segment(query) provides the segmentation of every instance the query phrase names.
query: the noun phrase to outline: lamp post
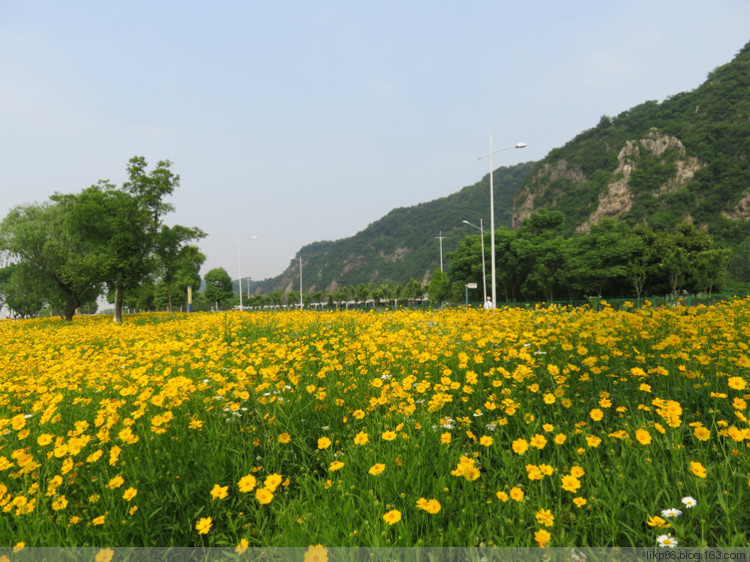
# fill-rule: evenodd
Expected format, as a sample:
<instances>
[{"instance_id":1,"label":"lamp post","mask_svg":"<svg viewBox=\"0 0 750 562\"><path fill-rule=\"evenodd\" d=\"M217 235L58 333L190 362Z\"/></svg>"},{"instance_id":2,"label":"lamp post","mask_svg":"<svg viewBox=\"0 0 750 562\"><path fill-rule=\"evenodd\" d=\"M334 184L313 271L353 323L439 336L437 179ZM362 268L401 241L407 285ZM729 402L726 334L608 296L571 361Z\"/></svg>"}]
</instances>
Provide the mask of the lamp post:
<instances>
[{"instance_id":1,"label":"lamp post","mask_svg":"<svg viewBox=\"0 0 750 562\"><path fill-rule=\"evenodd\" d=\"M439 243L440 249L440 267L442 273L443 271L443 258L442 241L446 237L442 235L442 231L440 231L439 235L434 237L438 239L439 239L440 245Z\"/></svg>"},{"instance_id":2,"label":"lamp post","mask_svg":"<svg viewBox=\"0 0 750 562\"><path fill-rule=\"evenodd\" d=\"M477 226L467 220L462 220L463 223L473 227L479 229L481 233L481 242L482 264L483 295L483 305L487 298L486 277L485 261L484 238L484 231L483 227L482 218L480 218L480 224L481 225Z\"/></svg>"},{"instance_id":3,"label":"lamp post","mask_svg":"<svg viewBox=\"0 0 750 562\"><path fill-rule=\"evenodd\" d=\"M238 232L237 243L237 248L238 270L239 298L239 302L240 310L244 309L243 308L243 302L242 279L241 268L240 245L240 235ZM251 240L259 237L255 235L251 237Z\"/></svg>"},{"instance_id":4,"label":"lamp post","mask_svg":"<svg viewBox=\"0 0 750 562\"><path fill-rule=\"evenodd\" d=\"M293 260L299 259L300 275L300 299L299 301L300 311L303 307L303 298L302 291L303 287L302 280L302 257L300 256L299 258L293 257L289 258Z\"/></svg>"},{"instance_id":5,"label":"lamp post","mask_svg":"<svg viewBox=\"0 0 750 562\"><path fill-rule=\"evenodd\" d=\"M490 134L490 150L488 154L478 157L478 159L482 159L488 157L490 158L490 187L491 239L491 264L492 304L495 308L497 303L496 278L495 236L495 227L494 220L495 216L494 207L493 163L492 157L494 153L516 148L522 148L526 147L526 143L520 142L514 145L493 150L492 146L492 134Z\"/></svg>"}]
</instances>

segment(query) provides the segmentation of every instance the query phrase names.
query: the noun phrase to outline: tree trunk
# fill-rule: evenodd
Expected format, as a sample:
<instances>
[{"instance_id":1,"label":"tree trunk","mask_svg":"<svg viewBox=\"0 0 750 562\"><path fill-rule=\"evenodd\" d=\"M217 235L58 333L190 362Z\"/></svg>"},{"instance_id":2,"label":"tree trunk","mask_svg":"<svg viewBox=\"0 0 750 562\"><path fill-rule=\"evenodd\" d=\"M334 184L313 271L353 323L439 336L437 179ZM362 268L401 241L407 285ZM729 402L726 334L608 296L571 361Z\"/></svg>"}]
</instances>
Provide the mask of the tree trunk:
<instances>
[{"instance_id":1,"label":"tree trunk","mask_svg":"<svg viewBox=\"0 0 750 562\"><path fill-rule=\"evenodd\" d=\"M76 311L80 304L69 290L66 295L66 299L65 304L63 308L63 316L64 320L68 322L72 321Z\"/></svg>"},{"instance_id":2,"label":"tree trunk","mask_svg":"<svg viewBox=\"0 0 750 562\"><path fill-rule=\"evenodd\" d=\"M122 292L120 287L115 287L114 312L114 323L122 323L122 310L123 306L122 297Z\"/></svg>"}]
</instances>

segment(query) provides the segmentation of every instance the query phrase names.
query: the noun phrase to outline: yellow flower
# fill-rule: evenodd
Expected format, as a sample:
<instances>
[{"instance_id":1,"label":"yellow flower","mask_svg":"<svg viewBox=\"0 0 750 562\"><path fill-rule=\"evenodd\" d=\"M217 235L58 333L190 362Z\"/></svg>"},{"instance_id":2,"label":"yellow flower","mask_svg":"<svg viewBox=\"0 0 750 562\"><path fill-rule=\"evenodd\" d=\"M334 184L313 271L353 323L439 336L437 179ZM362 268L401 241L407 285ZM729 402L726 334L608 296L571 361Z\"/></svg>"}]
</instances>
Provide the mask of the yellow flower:
<instances>
[{"instance_id":1,"label":"yellow flower","mask_svg":"<svg viewBox=\"0 0 750 562\"><path fill-rule=\"evenodd\" d=\"M103 525L105 521L106 517L105 515L102 515L97 517L92 520L92 525L98 526L99 525Z\"/></svg>"},{"instance_id":2,"label":"yellow flower","mask_svg":"<svg viewBox=\"0 0 750 562\"><path fill-rule=\"evenodd\" d=\"M238 554L242 554L246 551L249 546L249 542L246 538L242 538L239 543L235 548L235 552Z\"/></svg>"},{"instance_id":3,"label":"yellow flower","mask_svg":"<svg viewBox=\"0 0 750 562\"><path fill-rule=\"evenodd\" d=\"M263 505L269 504L273 500L274 496L273 492L266 488L259 488L256 492L256 500Z\"/></svg>"},{"instance_id":4,"label":"yellow flower","mask_svg":"<svg viewBox=\"0 0 750 562\"><path fill-rule=\"evenodd\" d=\"M215 484L212 489L210 493L213 500L220 499L225 499L228 494L228 486L220 486L217 484Z\"/></svg>"},{"instance_id":5,"label":"yellow flower","mask_svg":"<svg viewBox=\"0 0 750 562\"><path fill-rule=\"evenodd\" d=\"M369 442L369 436L366 432L361 431L355 436L354 441L355 444L360 446L365 444Z\"/></svg>"},{"instance_id":6,"label":"yellow flower","mask_svg":"<svg viewBox=\"0 0 750 562\"><path fill-rule=\"evenodd\" d=\"M331 444L331 440L327 437L322 437L318 439L317 446L318 449L325 449L329 448Z\"/></svg>"},{"instance_id":7,"label":"yellow flower","mask_svg":"<svg viewBox=\"0 0 750 562\"><path fill-rule=\"evenodd\" d=\"M419 498L416 503L417 507L431 514L435 514L439 512L441 508L441 506L437 499L433 499L427 500L424 498Z\"/></svg>"},{"instance_id":8,"label":"yellow flower","mask_svg":"<svg viewBox=\"0 0 750 562\"><path fill-rule=\"evenodd\" d=\"M282 483L283 477L279 474L275 473L268 476L264 481L264 487L268 489L273 492Z\"/></svg>"},{"instance_id":9,"label":"yellow flower","mask_svg":"<svg viewBox=\"0 0 750 562\"><path fill-rule=\"evenodd\" d=\"M290 442L291 438L290 434L285 432L285 433L280 434L278 437L278 441L283 444L286 444Z\"/></svg>"},{"instance_id":10,"label":"yellow flower","mask_svg":"<svg viewBox=\"0 0 750 562\"><path fill-rule=\"evenodd\" d=\"M560 445L564 444L567 438L566 434L560 433L554 437L554 440L555 444Z\"/></svg>"},{"instance_id":11,"label":"yellow flower","mask_svg":"<svg viewBox=\"0 0 750 562\"><path fill-rule=\"evenodd\" d=\"M493 438L490 436L482 436L479 441L480 445L487 447L491 446L493 443Z\"/></svg>"},{"instance_id":12,"label":"yellow flower","mask_svg":"<svg viewBox=\"0 0 750 562\"><path fill-rule=\"evenodd\" d=\"M601 442L601 438L600 438L596 436L588 436L586 439L588 446L594 448L598 447Z\"/></svg>"},{"instance_id":13,"label":"yellow flower","mask_svg":"<svg viewBox=\"0 0 750 562\"><path fill-rule=\"evenodd\" d=\"M54 435L45 433L40 435L37 439L37 443L41 446L45 446L51 443L53 439Z\"/></svg>"},{"instance_id":14,"label":"yellow flower","mask_svg":"<svg viewBox=\"0 0 750 562\"><path fill-rule=\"evenodd\" d=\"M68 504L68 501L64 495L62 495L54 501L52 503L52 509L56 511L62 510L66 508Z\"/></svg>"},{"instance_id":15,"label":"yellow flower","mask_svg":"<svg viewBox=\"0 0 750 562\"><path fill-rule=\"evenodd\" d=\"M368 471L370 475L376 476L381 474L385 469L385 464L379 463L374 465Z\"/></svg>"},{"instance_id":16,"label":"yellow flower","mask_svg":"<svg viewBox=\"0 0 750 562\"><path fill-rule=\"evenodd\" d=\"M122 476L118 475L118 476L112 478L106 486L110 489L114 489L119 487L124 483L124 479Z\"/></svg>"},{"instance_id":17,"label":"yellow flower","mask_svg":"<svg viewBox=\"0 0 750 562\"><path fill-rule=\"evenodd\" d=\"M554 524L554 516L550 510L545 509L541 509L534 515L538 523L547 527L552 527Z\"/></svg>"},{"instance_id":18,"label":"yellow flower","mask_svg":"<svg viewBox=\"0 0 750 562\"><path fill-rule=\"evenodd\" d=\"M304 555L304 562L328 562L328 552L326 548L321 545L317 545L315 546L310 546Z\"/></svg>"},{"instance_id":19,"label":"yellow flower","mask_svg":"<svg viewBox=\"0 0 750 562\"><path fill-rule=\"evenodd\" d=\"M401 520L401 512L395 509L393 509L384 514L383 518L385 522L391 525L395 524Z\"/></svg>"},{"instance_id":20,"label":"yellow flower","mask_svg":"<svg viewBox=\"0 0 750 562\"><path fill-rule=\"evenodd\" d=\"M206 534L210 531L212 524L212 517L203 517L198 520L195 527L199 534Z\"/></svg>"},{"instance_id":21,"label":"yellow flower","mask_svg":"<svg viewBox=\"0 0 750 562\"><path fill-rule=\"evenodd\" d=\"M451 439L452 439L451 433L447 432L445 432L441 434L441 439L440 437L441 444L447 444L451 443Z\"/></svg>"},{"instance_id":22,"label":"yellow flower","mask_svg":"<svg viewBox=\"0 0 750 562\"><path fill-rule=\"evenodd\" d=\"M520 438L513 441L512 446L513 451L519 455L521 455L527 451L529 447L528 443L524 438Z\"/></svg>"},{"instance_id":23,"label":"yellow flower","mask_svg":"<svg viewBox=\"0 0 750 562\"><path fill-rule=\"evenodd\" d=\"M524 491L520 488L516 487L512 487L509 492L510 498L517 502L522 502L524 498Z\"/></svg>"},{"instance_id":24,"label":"yellow flower","mask_svg":"<svg viewBox=\"0 0 750 562\"><path fill-rule=\"evenodd\" d=\"M667 528L672 525L668 523L662 517L656 516L650 516L646 523L650 526L661 528Z\"/></svg>"},{"instance_id":25,"label":"yellow flower","mask_svg":"<svg viewBox=\"0 0 750 562\"><path fill-rule=\"evenodd\" d=\"M342 462L337 460L331 463L329 467L329 471L337 471L344 467L345 465L346 464Z\"/></svg>"},{"instance_id":26,"label":"yellow flower","mask_svg":"<svg viewBox=\"0 0 750 562\"><path fill-rule=\"evenodd\" d=\"M497 493L496 491L496 495L501 501L505 502L509 501L509 497L508 494L502 491L498 491Z\"/></svg>"},{"instance_id":27,"label":"yellow flower","mask_svg":"<svg viewBox=\"0 0 750 562\"><path fill-rule=\"evenodd\" d=\"M708 429L703 426L698 426L694 428L694 434L697 439L701 441L707 441L710 437L711 433L709 429Z\"/></svg>"},{"instance_id":28,"label":"yellow flower","mask_svg":"<svg viewBox=\"0 0 750 562\"><path fill-rule=\"evenodd\" d=\"M579 508L585 505L586 505L587 501L585 498L579 497L577 497L573 499L573 503Z\"/></svg>"},{"instance_id":29,"label":"yellow flower","mask_svg":"<svg viewBox=\"0 0 750 562\"><path fill-rule=\"evenodd\" d=\"M744 390L746 387L746 383L743 378L738 376L733 376L735 377L730 377L727 381L729 387L736 390Z\"/></svg>"},{"instance_id":30,"label":"yellow flower","mask_svg":"<svg viewBox=\"0 0 750 562\"><path fill-rule=\"evenodd\" d=\"M540 545L538 546L542 548L546 548L551 539L550 533L544 529L539 529L541 530L536 531L534 537L535 541Z\"/></svg>"},{"instance_id":31,"label":"yellow flower","mask_svg":"<svg viewBox=\"0 0 750 562\"><path fill-rule=\"evenodd\" d=\"M386 441L390 441L395 440L397 436L396 432L392 431L386 431L382 433L381 438Z\"/></svg>"},{"instance_id":32,"label":"yellow flower","mask_svg":"<svg viewBox=\"0 0 750 562\"><path fill-rule=\"evenodd\" d=\"M110 548L105 548L107 549L102 549L98 551L95 557L95 562L110 562L112 559L114 554L114 550Z\"/></svg>"},{"instance_id":33,"label":"yellow flower","mask_svg":"<svg viewBox=\"0 0 750 562\"><path fill-rule=\"evenodd\" d=\"M540 434L535 434L529 441L529 445L536 448L540 450L544 448L547 444L547 440L544 436Z\"/></svg>"},{"instance_id":34,"label":"yellow flower","mask_svg":"<svg viewBox=\"0 0 750 562\"><path fill-rule=\"evenodd\" d=\"M574 493L579 489L581 485L580 480L576 477L572 475L566 475L561 478L562 488L567 491Z\"/></svg>"},{"instance_id":35,"label":"yellow flower","mask_svg":"<svg viewBox=\"0 0 750 562\"><path fill-rule=\"evenodd\" d=\"M652 438L650 434L647 430L643 429L638 429L635 433L635 437L638 442L643 445L647 445L652 442Z\"/></svg>"},{"instance_id":36,"label":"yellow flower","mask_svg":"<svg viewBox=\"0 0 750 562\"><path fill-rule=\"evenodd\" d=\"M131 501L137 494L137 489L132 487L128 487L123 494L123 498L127 501Z\"/></svg>"},{"instance_id":37,"label":"yellow flower","mask_svg":"<svg viewBox=\"0 0 750 562\"><path fill-rule=\"evenodd\" d=\"M706 470L700 462L690 461L690 469L693 474L700 478L706 478L707 474Z\"/></svg>"},{"instance_id":38,"label":"yellow flower","mask_svg":"<svg viewBox=\"0 0 750 562\"><path fill-rule=\"evenodd\" d=\"M590 411L589 415L591 419L595 421L600 421L603 417L603 413L601 409L595 408Z\"/></svg>"},{"instance_id":39,"label":"yellow flower","mask_svg":"<svg viewBox=\"0 0 750 562\"><path fill-rule=\"evenodd\" d=\"M249 474L239 479L238 486L240 491L246 493L251 492L255 488L256 482L256 478L250 474Z\"/></svg>"}]
</instances>

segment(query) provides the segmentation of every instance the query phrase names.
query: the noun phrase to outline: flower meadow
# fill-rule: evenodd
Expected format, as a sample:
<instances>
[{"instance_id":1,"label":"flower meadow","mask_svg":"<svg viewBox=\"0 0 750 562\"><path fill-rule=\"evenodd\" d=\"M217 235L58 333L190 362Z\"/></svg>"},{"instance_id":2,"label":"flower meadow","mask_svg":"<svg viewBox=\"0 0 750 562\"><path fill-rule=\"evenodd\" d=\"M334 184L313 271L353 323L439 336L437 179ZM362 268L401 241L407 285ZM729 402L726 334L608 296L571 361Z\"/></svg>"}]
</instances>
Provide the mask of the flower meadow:
<instances>
[{"instance_id":1,"label":"flower meadow","mask_svg":"<svg viewBox=\"0 0 750 562\"><path fill-rule=\"evenodd\" d=\"M745 546L750 544L750 430L747 417L750 328L750 300L736 300L707 307L580 308L547 306L526 309L358 312L247 312L133 315L116 325L108 317L78 317L68 323L52 319L0 322L0 546L217 546L233 548L287 546L697 546Z\"/></svg>"}]
</instances>

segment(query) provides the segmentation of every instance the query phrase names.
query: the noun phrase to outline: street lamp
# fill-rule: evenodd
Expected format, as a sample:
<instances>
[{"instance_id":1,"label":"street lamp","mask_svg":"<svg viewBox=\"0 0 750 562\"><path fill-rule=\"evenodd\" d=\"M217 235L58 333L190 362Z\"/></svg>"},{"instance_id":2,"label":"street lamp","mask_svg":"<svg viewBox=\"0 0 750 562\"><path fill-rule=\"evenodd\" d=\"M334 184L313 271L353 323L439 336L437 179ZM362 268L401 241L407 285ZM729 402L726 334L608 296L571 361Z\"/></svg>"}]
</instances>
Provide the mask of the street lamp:
<instances>
[{"instance_id":1,"label":"street lamp","mask_svg":"<svg viewBox=\"0 0 750 562\"><path fill-rule=\"evenodd\" d=\"M522 148L526 147L526 143L520 142L514 145L493 150L492 145L492 135L490 132L490 150L488 154L478 157L478 159L482 159L488 157L490 158L490 187L491 239L491 268L492 290L492 304L494 308L497 302L496 279L495 235L495 227L494 220L495 216L494 207L493 165L493 161L492 157L494 153L516 148Z\"/></svg>"},{"instance_id":2,"label":"street lamp","mask_svg":"<svg viewBox=\"0 0 750 562\"><path fill-rule=\"evenodd\" d=\"M242 279L241 269L240 246L240 235L238 232L237 243L238 272L239 296L239 302L240 310L244 309L243 308L243 302ZM258 237L256 234L249 239L257 239ZM249 288L249 282L248 285Z\"/></svg>"},{"instance_id":3,"label":"street lamp","mask_svg":"<svg viewBox=\"0 0 750 562\"><path fill-rule=\"evenodd\" d=\"M300 271L300 302L299 300L300 311L303 307L303 302L302 287L303 289L302 280L302 258L301 256L298 258L294 257L290 257L290 259L294 260L299 259Z\"/></svg>"},{"instance_id":4,"label":"street lamp","mask_svg":"<svg viewBox=\"0 0 750 562\"><path fill-rule=\"evenodd\" d=\"M473 227L479 229L481 233L481 242L482 264L483 295L483 303L486 302L487 297L486 280L485 260L484 239L484 232L482 218L480 218L480 224L481 225L477 226L467 220L462 220L463 223Z\"/></svg>"},{"instance_id":5,"label":"street lamp","mask_svg":"<svg viewBox=\"0 0 750 562\"><path fill-rule=\"evenodd\" d=\"M439 235L434 237L438 239L439 239L440 245L440 269L442 273L443 271L443 249L442 242L446 237L442 235L442 231L440 231Z\"/></svg>"}]
</instances>

